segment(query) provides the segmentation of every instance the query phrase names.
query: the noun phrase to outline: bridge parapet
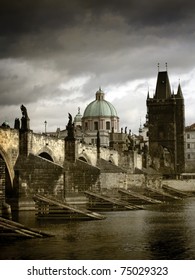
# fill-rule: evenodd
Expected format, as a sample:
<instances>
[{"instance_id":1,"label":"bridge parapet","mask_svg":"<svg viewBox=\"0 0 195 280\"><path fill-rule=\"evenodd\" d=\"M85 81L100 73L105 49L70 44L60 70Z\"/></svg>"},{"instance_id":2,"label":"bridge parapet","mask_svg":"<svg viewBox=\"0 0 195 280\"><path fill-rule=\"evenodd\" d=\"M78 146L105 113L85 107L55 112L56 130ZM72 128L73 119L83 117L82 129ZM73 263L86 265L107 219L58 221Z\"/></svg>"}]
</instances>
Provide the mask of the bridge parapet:
<instances>
[{"instance_id":1,"label":"bridge parapet","mask_svg":"<svg viewBox=\"0 0 195 280\"><path fill-rule=\"evenodd\" d=\"M64 151L65 147L64 140L53 136L51 136L44 134L33 133L31 136L31 140L30 140L32 144L32 148L31 153L35 155L39 155L42 153L46 153L50 155L54 162L58 164L63 165L64 161Z\"/></svg>"},{"instance_id":2,"label":"bridge parapet","mask_svg":"<svg viewBox=\"0 0 195 280\"><path fill-rule=\"evenodd\" d=\"M96 166L97 160L97 147L94 145L88 145L80 143L78 143L78 158L82 158L86 159L87 162L94 166ZM105 160L108 161L112 162L113 164L118 165L119 156L117 151L109 148L104 147L100 147L100 157Z\"/></svg>"}]
</instances>

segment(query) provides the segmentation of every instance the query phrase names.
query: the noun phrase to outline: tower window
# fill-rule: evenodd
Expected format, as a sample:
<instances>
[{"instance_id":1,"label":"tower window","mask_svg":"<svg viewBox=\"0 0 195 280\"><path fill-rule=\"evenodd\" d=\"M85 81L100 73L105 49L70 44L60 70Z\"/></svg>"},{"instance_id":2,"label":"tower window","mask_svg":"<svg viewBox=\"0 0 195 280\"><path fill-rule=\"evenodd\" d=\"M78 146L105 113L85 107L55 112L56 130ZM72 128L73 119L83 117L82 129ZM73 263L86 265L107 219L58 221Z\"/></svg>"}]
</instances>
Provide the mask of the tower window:
<instances>
[{"instance_id":1,"label":"tower window","mask_svg":"<svg viewBox=\"0 0 195 280\"><path fill-rule=\"evenodd\" d=\"M88 128L88 124L89 123L85 122L85 127L86 131Z\"/></svg>"}]
</instances>

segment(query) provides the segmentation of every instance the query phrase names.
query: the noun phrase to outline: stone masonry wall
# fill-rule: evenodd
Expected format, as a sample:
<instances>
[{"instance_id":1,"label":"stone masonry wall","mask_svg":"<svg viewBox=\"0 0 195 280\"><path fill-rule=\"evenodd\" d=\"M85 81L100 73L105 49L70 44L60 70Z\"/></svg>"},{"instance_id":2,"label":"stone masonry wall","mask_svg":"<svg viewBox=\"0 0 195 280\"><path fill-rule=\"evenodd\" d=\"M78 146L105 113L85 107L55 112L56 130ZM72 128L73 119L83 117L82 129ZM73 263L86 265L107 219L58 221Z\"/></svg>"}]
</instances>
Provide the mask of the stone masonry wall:
<instances>
[{"instance_id":1,"label":"stone masonry wall","mask_svg":"<svg viewBox=\"0 0 195 280\"><path fill-rule=\"evenodd\" d=\"M86 158L87 162L94 166L96 166L97 160L97 147L94 145L85 145L81 143L78 143L78 158L81 157L82 157ZM118 152L114 150L111 150L108 148L101 147L100 150L100 157L108 161L111 161L113 164L118 165Z\"/></svg>"},{"instance_id":2,"label":"stone masonry wall","mask_svg":"<svg viewBox=\"0 0 195 280\"><path fill-rule=\"evenodd\" d=\"M3 205L5 201L5 164L4 160L0 157L0 216L2 215L3 209Z\"/></svg>"},{"instance_id":3,"label":"stone masonry wall","mask_svg":"<svg viewBox=\"0 0 195 280\"><path fill-rule=\"evenodd\" d=\"M136 188L134 189L143 188L141 187L145 186L145 175L143 174L127 174L127 190L128 188L132 189Z\"/></svg>"},{"instance_id":4,"label":"stone masonry wall","mask_svg":"<svg viewBox=\"0 0 195 280\"><path fill-rule=\"evenodd\" d=\"M126 189L126 185L127 183L126 178L127 180L126 173L101 173L100 180L101 178L101 190L104 191L105 189L108 190L118 190L120 188Z\"/></svg>"},{"instance_id":5,"label":"stone masonry wall","mask_svg":"<svg viewBox=\"0 0 195 280\"><path fill-rule=\"evenodd\" d=\"M17 196L19 208L26 208L20 204L28 206L29 208L32 203L32 197L35 193L55 195L59 198L64 198L64 171L62 167L52 162L37 156L31 154L27 157L19 157L15 167L15 173L16 173L14 189Z\"/></svg>"},{"instance_id":6,"label":"stone masonry wall","mask_svg":"<svg viewBox=\"0 0 195 280\"><path fill-rule=\"evenodd\" d=\"M134 173L135 168L142 169L142 156L135 151L123 151L120 155L119 159L119 163L118 165L126 170L128 170L129 173Z\"/></svg>"},{"instance_id":7,"label":"stone masonry wall","mask_svg":"<svg viewBox=\"0 0 195 280\"><path fill-rule=\"evenodd\" d=\"M35 155L39 155L40 153L45 152L49 154L53 159L55 163L62 165L63 165L64 160L65 146L64 140L56 137L48 136L44 134L39 134L31 133L30 136L29 141L31 141L32 145L32 150L30 151L29 152Z\"/></svg>"},{"instance_id":8,"label":"stone masonry wall","mask_svg":"<svg viewBox=\"0 0 195 280\"><path fill-rule=\"evenodd\" d=\"M146 187L157 188L161 188L162 184L162 176L159 174L132 174L128 173L127 176L127 185L126 183L127 189L131 189L137 191L142 191L142 189Z\"/></svg>"},{"instance_id":9,"label":"stone masonry wall","mask_svg":"<svg viewBox=\"0 0 195 280\"><path fill-rule=\"evenodd\" d=\"M75 163L65 162L65 189L66 195L70 195L73 193L81 193L87 190L93 190L100 189L100 182L99 178L100 174L100 170L96 167L92 166L87 163L77 159Z\"/></svg>"}]
</instances>

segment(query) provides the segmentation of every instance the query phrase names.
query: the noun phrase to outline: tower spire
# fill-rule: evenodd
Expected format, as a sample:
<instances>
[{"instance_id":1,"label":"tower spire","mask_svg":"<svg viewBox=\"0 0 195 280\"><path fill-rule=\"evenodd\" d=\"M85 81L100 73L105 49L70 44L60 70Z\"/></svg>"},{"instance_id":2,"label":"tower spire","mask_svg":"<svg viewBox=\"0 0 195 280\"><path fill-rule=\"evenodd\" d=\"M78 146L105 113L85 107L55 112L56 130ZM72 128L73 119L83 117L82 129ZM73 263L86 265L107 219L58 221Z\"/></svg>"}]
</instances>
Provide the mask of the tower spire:
<instances>
[{"instance_id":1,"label":"tower spire","mask_svg":"<svg viewBox=\"0 0 195 280\"><path fill-rule=\"evenodd\" d=\"M178 98L182 98L183 100L183 93L182 92L180 83L179 83L176 97Z\"/></svg>"},{"instance_id":2,"label":"tower spire","mask_svg":"<svg viewBox=\"0 0 195 280\"><path fill-rule=\"evenodd\" d=\"M167 71L162 71L164 72L158 72L157 82L156 87L155 96L153 96L157 99L166 99L171 97L171 90L170 86L169 79Z\"/></svg>"}]
</instances>

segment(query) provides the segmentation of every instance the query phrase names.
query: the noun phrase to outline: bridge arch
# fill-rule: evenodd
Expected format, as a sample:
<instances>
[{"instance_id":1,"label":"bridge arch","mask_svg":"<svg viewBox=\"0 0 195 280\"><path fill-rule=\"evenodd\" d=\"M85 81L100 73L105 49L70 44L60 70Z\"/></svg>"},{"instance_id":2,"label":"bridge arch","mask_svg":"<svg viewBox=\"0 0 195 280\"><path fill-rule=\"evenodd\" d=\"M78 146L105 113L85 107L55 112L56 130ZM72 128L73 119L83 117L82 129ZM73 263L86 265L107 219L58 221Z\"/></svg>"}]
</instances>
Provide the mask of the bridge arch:
<instances>
[{"instance_id":1,"label":"bridge arch","mask_svg":"<svg viewBox=\"0 0 195 280\"><path fill-rule=\"evenodd\" d=\"M87 162L87 160L84 156L81 156L80 155L79 160L86 162Z\"/></svg>"},{"instance_id":2,"label":"bridge arch","mask_svg":"<svg viewBox=\"0 0 195 280\"><path fill-rule=\"evenodd\" d=\"M38 155L43 158L53 162L53 157L52 159L51 155L46 152L43 152Z\"/></svg>"},{"instance_id":3,"label":"bridge arch","mask_svg":"<svg viewBox=\"0 0 195 280\"><path fill-rule=\"evenodd\" d=\"M13 195L13 185L14 173L13 169L9 163L8 159L7 158L1 150L0 151L0 189L3 195L1 195L5 201L6 202L9 204L10 199Z\"/></svg>"},{"instance_id":4,"label":"bridge arch","mask_svg":"<svg viewBox=\"0 0 195 280\"><path fill-rule=\"evenodd\" d=\"M5 165L8 178L9 177L11 184L11 186L13 186L14 174L14 169L6 153L2 148L1 146L0 148L0 157L5 163Z\"/></svg>"},{"instance_id":5,"label":"bridge arch","mask_svg":"<svg viewBox=\"0 0 195 280\"><path fill-rule=\"evenodd\" d=\"M114 160L111 156L108 161L109 162L113 164L115 164Z\"/></svg>"},{"instance_id":6,"label":"bridge arch","mask_svg":"<svg viewBox=\"0 0 195 280\"><path fill-rule=\"evenodd\" d=\"M52 150L47 147L42 148L40 151L39 149L38 156L39 156L43 158L51 161L54 162L54 157L52 151Z\"/></svg>"},{"instance_id":7,"label":"bridge arch","mask_svg":"<svg viewBox=\"0 0 195 280\"><path fill-rule=\"evenodd\" d=\"M81 154L78 156L78 159L85 162L89 164L92 164L91 161L87 155Z\"/></svg>"}]
</instances>

